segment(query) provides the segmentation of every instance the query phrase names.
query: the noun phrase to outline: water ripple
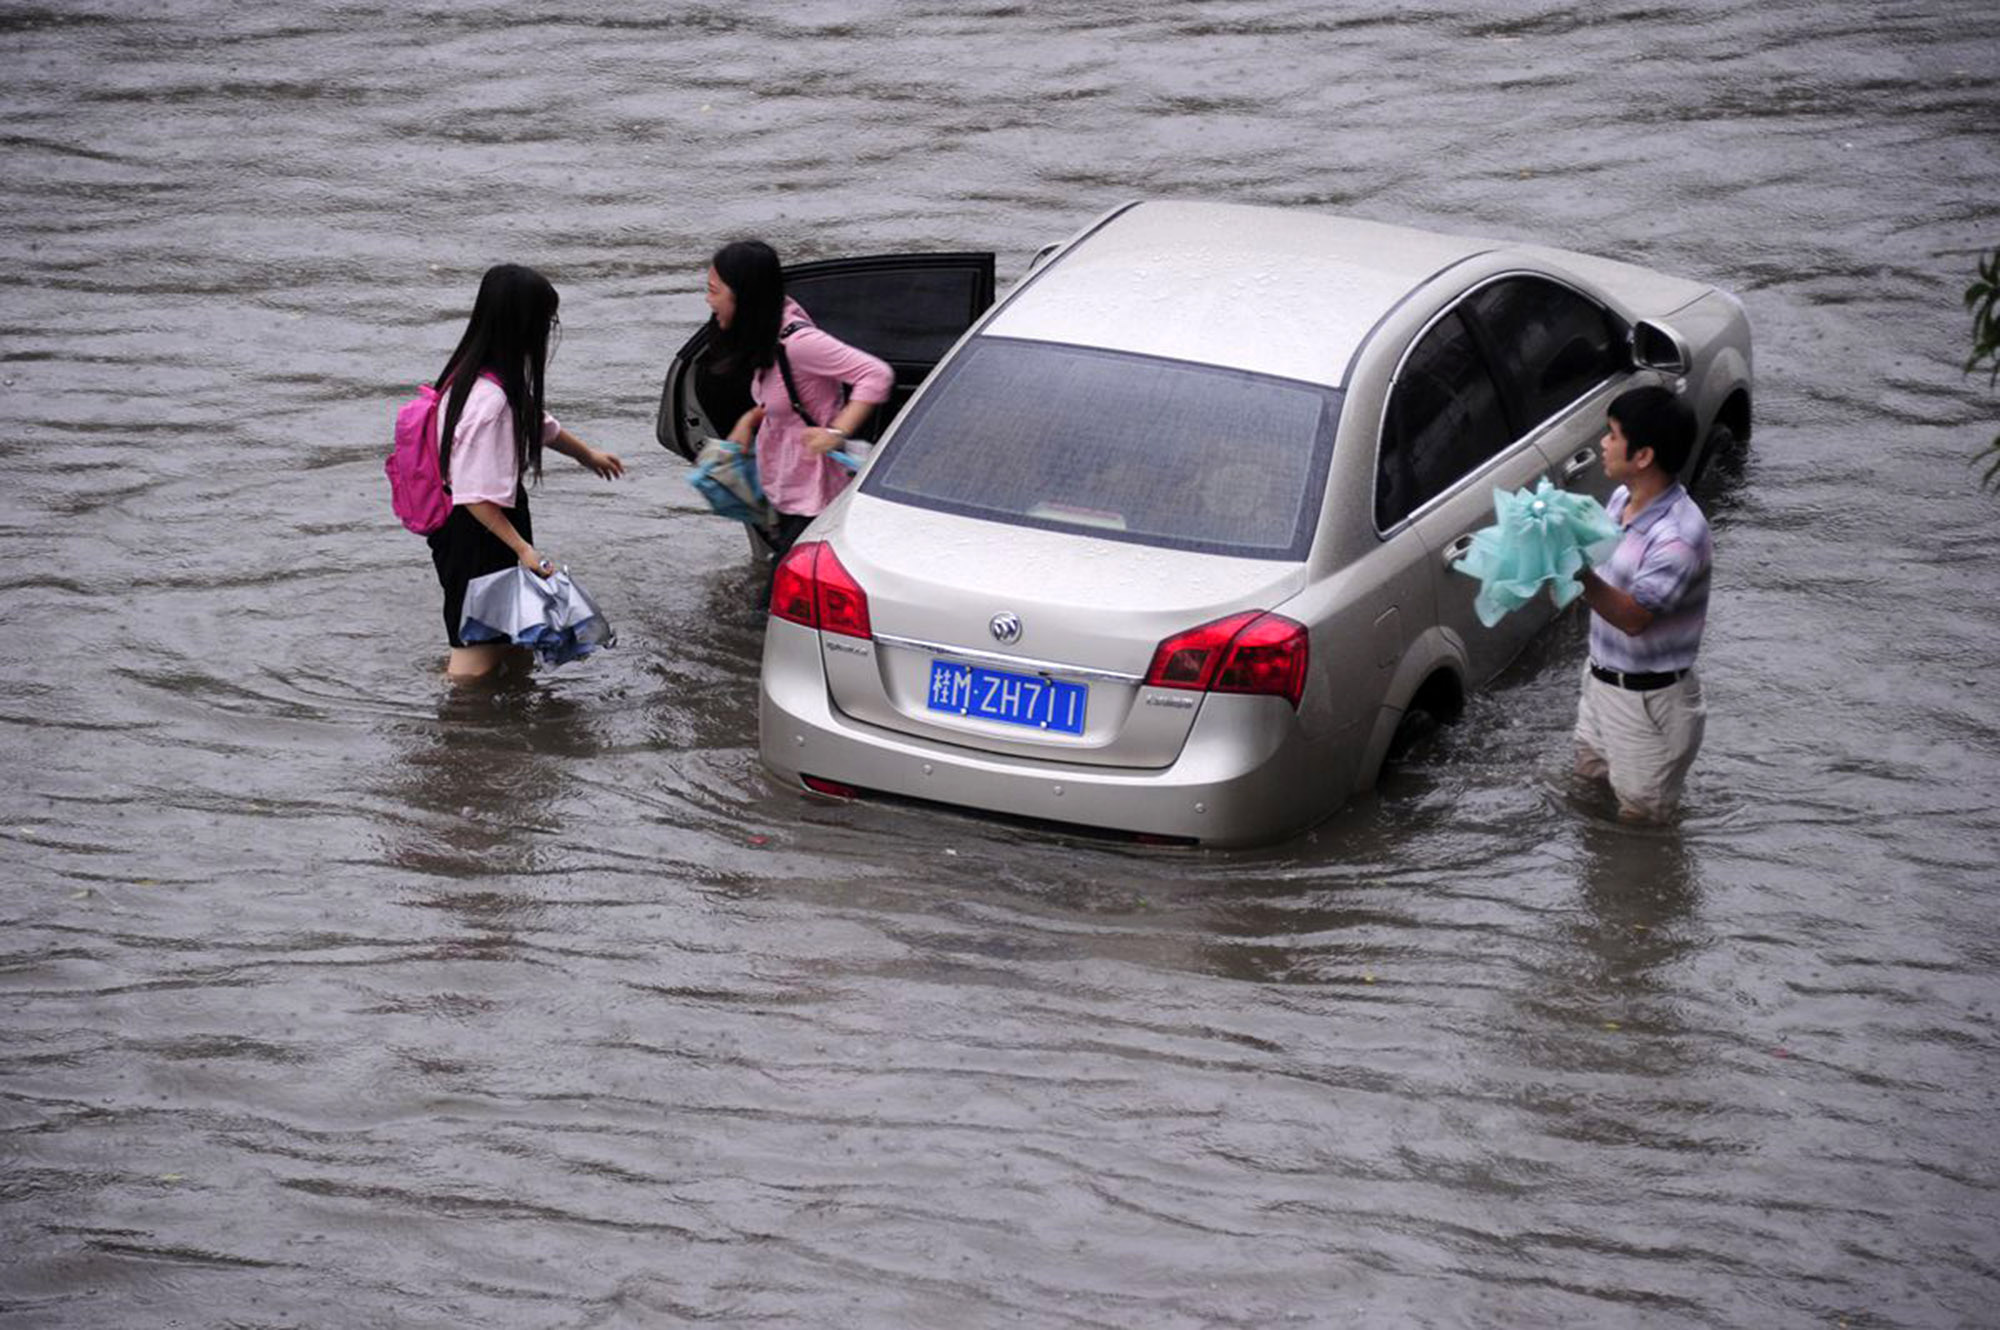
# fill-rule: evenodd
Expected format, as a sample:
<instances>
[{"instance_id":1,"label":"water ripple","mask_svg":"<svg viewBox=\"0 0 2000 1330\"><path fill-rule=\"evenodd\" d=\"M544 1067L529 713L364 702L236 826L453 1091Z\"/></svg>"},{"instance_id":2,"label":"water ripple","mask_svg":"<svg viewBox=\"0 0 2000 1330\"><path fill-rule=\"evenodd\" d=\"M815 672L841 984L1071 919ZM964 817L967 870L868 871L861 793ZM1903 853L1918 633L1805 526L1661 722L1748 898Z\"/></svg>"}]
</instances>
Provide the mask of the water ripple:
<instances>
[{"instance_id":1,"label":"water ripple","mask_svg":"<svg viewBox=\"0 0 2000 1330\"><path fill-rule=\"evenodd\" d=\"M1993 232L1997 50L1979 6L1410 7L1073 5L554 6L491 15L237 11L196 0L139 18L107 8L0 7L12 91L1 109L7 308L0 326L3 596L21 649L1 716L0 1227L11 1257L0 1319L30 1323L1133 1325L1974 1324L2000 1291L1988 1139L1996 1034L1989 890L2000 764L1991 506L1960 461L1991 436L1992 394L1964 376L1963 283ZM699 319L705 256L725 237L764 233L790 257L994 247L1004 282L1038 249L1133 195L1226 197L1570 245L1716 281L1744 297L1759 338L1756 443L1702 486L1720 551L1705 663L1715 710L1678 828L1632 830L1564 774L1582 631L1573 619L1348 810L1286 845L1229 853L1135 845L920 806L805 801L755 760L764 581L650 438L665 360ZM545 266L565 297L554 409L632 468L615 487L555 467L534 498L537 535L580 570L621 629L615 651L488 689L449 689L426 551L388 519L380 466L394 403L444 362L483 267L503 257Z\"/></svg>"}]
</instances>

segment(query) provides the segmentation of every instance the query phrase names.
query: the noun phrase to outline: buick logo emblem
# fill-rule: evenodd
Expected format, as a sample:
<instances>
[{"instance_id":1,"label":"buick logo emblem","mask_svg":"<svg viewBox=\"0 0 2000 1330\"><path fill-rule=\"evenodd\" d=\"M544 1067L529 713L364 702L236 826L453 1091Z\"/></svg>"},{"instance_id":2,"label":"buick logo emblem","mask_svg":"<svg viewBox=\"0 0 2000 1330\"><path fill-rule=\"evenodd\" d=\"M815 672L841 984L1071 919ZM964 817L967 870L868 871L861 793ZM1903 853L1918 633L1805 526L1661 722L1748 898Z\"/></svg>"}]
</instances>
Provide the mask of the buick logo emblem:
<instances>
[{"instance_id":1,"label":"buick logo emblem","mask_svg":"<svg viewBox=\"0 0 2000 1330\"><path fill-rule=\"evenodd\" d=\"M1011 612L1002 612L995 615L990 622L990 631L996 641L1003 644L1012 644L1020 638L1022 631L1022 624L1018 616Z\"/></svg>"}]
</instances>

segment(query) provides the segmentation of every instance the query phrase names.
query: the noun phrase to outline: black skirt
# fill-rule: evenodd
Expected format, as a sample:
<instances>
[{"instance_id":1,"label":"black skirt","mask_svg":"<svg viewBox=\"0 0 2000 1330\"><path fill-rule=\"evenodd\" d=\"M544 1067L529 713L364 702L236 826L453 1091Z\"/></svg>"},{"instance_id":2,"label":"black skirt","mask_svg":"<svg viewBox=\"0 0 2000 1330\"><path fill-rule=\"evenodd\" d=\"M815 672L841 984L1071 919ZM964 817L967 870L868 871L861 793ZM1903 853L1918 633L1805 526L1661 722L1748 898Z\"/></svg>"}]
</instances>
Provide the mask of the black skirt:
<instances>
[{"instance_id":1,"label":"black skirt","mask_svg":"<svg viewBox=\"0 0 2000 1330\"><path fill-rule=\"evenodd\" d=\"M774 530L765 537L775 557L782 558L792 547L815 518L811 515L790 514L775 510L777 519Z\"/></svg>"},{"instance_id":2,"label":"black skirt","mask_svg":"<svg viewBox=\"0 0 2000 1330\"><path fill-rule=\"evenodd\" d=\"M509 547L480 523L468 508L454 506L446 523L427 537L444 598L443 614L448 640L453 647L464 647L459 631L467 585L471 579L517 565L519 559ZM522 539L533 544L532 525L525 488L517 494L514 507L506 512Z\"/></svg>"}]
</instances>

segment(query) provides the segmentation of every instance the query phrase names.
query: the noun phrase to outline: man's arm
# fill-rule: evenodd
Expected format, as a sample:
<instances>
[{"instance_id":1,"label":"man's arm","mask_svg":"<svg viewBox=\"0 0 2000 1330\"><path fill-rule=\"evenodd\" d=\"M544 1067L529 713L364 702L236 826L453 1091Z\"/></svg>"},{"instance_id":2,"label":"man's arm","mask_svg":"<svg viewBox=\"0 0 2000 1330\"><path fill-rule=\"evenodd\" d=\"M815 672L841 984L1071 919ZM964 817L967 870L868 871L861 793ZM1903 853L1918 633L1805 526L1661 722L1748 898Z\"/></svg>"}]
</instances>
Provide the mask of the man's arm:
<instances>
[{"instance_id":1,"label":"man's arm","mask_svg":"<svg viewBox=\"0 0 2000 1330\"><path fill-rule=\"evenodd\" d=\"M1593 570L1585 569L1577 575L1583 590L1583 597L1590 609L1614 627L1629 636L1635 636L1645 630L1655 618L1653 612L1642 606L1633 596L1606 583Z\"/></svg>"}]
</instances>

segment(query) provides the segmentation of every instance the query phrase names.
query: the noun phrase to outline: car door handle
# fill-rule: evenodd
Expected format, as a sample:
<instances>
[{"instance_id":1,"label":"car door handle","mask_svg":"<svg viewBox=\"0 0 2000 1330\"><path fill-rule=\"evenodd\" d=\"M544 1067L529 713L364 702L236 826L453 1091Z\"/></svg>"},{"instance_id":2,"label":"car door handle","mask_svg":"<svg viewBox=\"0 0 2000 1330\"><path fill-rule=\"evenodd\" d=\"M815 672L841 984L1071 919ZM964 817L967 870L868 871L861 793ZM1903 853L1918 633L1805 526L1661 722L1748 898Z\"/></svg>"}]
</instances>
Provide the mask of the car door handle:
<instances>
[{"instance_id":1,"label":"car door handle","mask_svg":"<svg viewBox=\"0 0 2000 1330\"><path fill-rule=\"evenodd\" d=\"M1470 552L1474 543L1474 536L1469 533L1459 537L1448 544L1443 553L1444 562L1448 568L1453 566Z\"/></svg>"},{"instance_id":2,"label":"car door handle","mask_svg":"<svg viewBox=\"0 0 2000 1330\"><path fill-rule=\"evenodd\" d=\"M1598 460L1596 450L1589 448L1580 450L1571 456L1562 468L1562 484L1567 485L1589 470Z\"/></svg>"}]
</instances>

